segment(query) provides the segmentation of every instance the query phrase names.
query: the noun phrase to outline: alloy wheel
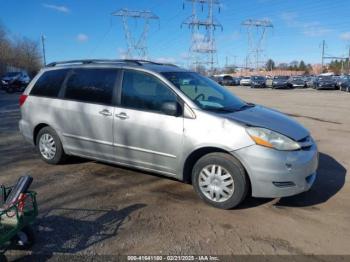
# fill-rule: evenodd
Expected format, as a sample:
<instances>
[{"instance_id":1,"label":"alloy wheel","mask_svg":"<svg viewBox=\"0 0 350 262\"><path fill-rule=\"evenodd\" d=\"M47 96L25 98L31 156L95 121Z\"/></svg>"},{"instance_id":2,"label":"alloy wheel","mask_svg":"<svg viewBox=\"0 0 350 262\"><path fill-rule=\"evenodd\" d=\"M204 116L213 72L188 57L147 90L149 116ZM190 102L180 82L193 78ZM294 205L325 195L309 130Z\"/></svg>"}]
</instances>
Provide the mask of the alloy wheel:
<instances>
[{"instance_id":1,"label":"alloy wheel","mask_svg":"<svg viewBox=\"0 0 350 262\"><path fill-rule=\"evenodd\" d=\"M39 146L40 152L43 157L48 160L50 160L54 158L56 153L56 147L54 139L49 133L44 133L40 138L39 142Z\"/></svg>"}]
</instances>

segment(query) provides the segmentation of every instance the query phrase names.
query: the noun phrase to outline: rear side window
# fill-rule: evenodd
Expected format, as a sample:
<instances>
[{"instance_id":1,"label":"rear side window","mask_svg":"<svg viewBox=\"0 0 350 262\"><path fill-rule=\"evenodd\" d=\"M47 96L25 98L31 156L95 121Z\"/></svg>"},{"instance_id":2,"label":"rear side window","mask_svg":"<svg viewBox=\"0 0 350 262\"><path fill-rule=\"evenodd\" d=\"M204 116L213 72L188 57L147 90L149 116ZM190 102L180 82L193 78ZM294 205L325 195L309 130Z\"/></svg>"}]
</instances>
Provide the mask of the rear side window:
<instances>
[{"instance_id":1,"label":"rear side window","mask_svg":"<svg viewBox=\"0 0 350 262\"><path fill-rule=\"evenodd\" d=\"M66 76L68 71L70 70L66 69L63 69L65 70L53 70L45 72L42 75L37 81L32 89L30 93L30 95L41 96L45 97L56 98L58 95L61 87Z\"/></svg>"},{"instance_id":2,"label":"rear side window","mask_svg":"<svg viewBox=\"0 0 350 262\"><path fill-rule=\"evenodd\" d=\"M114 88L117 76L117 69L75 69L71 74L68 79L66 84L65 97L66 99L84 102L103 104L109 105L112 104L112 100Z\"/></svg>"}]
</instances>

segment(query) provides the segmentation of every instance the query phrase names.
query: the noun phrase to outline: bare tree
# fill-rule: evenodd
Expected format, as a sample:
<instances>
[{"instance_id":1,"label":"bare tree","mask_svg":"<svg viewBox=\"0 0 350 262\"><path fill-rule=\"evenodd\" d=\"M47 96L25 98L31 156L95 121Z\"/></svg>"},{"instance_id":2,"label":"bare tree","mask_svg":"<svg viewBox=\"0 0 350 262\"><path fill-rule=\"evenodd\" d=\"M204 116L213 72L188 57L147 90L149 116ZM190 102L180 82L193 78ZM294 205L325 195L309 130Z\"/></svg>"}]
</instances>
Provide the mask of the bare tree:
<instances>
[{"instance_id":1,"label":"bare tree","mask_svg":"<svg viewBox=\"0 0 350 262\"><path fill-rule=\"evenodd\" d=\"M36 42L27 38L22 38L18 40L17 39L14 49L14 53L13 51L14 56L12 59L14 67L15 66L24 69L31 75L35 74L41 67L42 65L42 60L40 52L40 48L38 42Z\"/></svg>"},{"instance_id":2,"label":"bare tree","mask_svg":"<svg viewBox=\"0 0 350 262\"><path fill-rule=\"evenodd\" d=\"M3 74L9 66L16 67L25 70L29 74L33 76L42 66L42 58L40 52L40 48L39 43L30 39L23 37L17 38L12 40L9 35L5 27L0 23L0 74Z\"/></svg>"},{"instance_id":3,"label":"bare tree","mask_svg":"<svg viewBox=\"0 0 350 262\"><path fill-rule=\"evenodd\" d=\"M6 31L4 27L0 23L0 73L3 73L9 63L11 59L12 52L11 43L9 39Z\"/></svg>"}]
</instances>

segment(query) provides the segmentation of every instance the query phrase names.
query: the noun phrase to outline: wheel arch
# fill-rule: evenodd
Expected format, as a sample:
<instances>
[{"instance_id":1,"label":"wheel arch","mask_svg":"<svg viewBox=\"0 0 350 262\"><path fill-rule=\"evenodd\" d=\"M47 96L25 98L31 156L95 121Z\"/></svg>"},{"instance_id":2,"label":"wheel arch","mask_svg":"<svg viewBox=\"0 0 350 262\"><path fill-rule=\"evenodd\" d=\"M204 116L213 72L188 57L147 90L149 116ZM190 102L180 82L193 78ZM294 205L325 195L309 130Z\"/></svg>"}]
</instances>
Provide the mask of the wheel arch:
<instances>
[{"instance_id":1,"label":"wheel arch","mask_svg":"<svg viewBox=\"0 0 350 262\"><path fill-rule=\"evenodd\" d=\"M45 127L50 126L46 123L40 123L36 125L33 131L33 142L35 146L36 144L37 136L40 130Z\"/></svg>"},{"instance_id":2,"label":"wheel arch","mask_svg":"<svg viewBox=\"0 0 350 262\"><path fill-rule=\"evenodd\" d=\"M206 147L197 148L189 154L184 162L183 169L183 181L187 183L192 183L192 171L195 164L201 157L210 153L225 153L236 159L243 167L249 184L249 190L248 194L250 193L251 189L251 184L250 177L247 170L245 166L239 158L232 154L228 151L222 148L210 146L206 146Z\"/></svg>"}]
</instances>

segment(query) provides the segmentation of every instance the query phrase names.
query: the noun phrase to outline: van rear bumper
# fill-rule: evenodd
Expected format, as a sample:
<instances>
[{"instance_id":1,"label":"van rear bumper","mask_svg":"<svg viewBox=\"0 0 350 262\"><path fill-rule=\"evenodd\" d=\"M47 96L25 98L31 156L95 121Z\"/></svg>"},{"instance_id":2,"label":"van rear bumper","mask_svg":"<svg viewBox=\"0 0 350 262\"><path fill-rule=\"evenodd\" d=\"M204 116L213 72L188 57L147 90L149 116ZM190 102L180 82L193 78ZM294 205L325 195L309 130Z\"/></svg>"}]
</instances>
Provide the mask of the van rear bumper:
<instances>
[{"instance_id":1,"label":"van rear bumper","mask_svg":"<svg viewBox=\"0 0 350 262\"><path fill-rule=\"evenodd\" d=\"M33 136L32 130L30 126L27 122L22 119L19 122L19 128L20 132L26 141L33 145L34 145Z\"/></svg>"}]
</instances>

